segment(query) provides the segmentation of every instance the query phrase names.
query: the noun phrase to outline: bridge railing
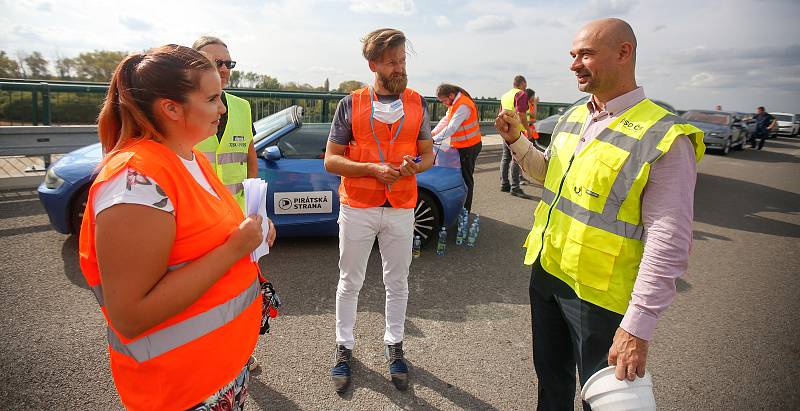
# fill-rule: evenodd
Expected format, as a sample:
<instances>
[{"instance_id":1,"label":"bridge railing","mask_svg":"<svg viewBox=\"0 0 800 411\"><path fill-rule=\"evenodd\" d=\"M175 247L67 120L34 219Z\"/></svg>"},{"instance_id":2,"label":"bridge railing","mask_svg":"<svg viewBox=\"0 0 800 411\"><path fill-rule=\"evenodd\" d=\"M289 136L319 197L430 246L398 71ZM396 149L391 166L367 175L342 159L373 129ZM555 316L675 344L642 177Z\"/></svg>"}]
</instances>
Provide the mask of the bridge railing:
<instances>
[{"instance_id":1,"label":"bridge railing","mask_svg":"<svg viewBox=\"0 0 800 411\"><path fill-rule=\"evenodd\" d=\"M102 83L55 81L41 81L10 79L0 79L0 125L83 125L94 124L108 89L108 84ZM252 89L225 89L229 93L247 99L251 104L254 119L264 117L296 104L305 107L305 121L317 123L326 123L331 121L338 101L346 95L345 93ZM497 99L475 99L481 121L492 121L499 110L500 104ZM433 97L426 97L432 121L437 121L445 115L446 107ZM558 109L569 105L563 103L541 102L538 107L537 118L541 119L556 113Z\"/></svg>"}]
</instances>

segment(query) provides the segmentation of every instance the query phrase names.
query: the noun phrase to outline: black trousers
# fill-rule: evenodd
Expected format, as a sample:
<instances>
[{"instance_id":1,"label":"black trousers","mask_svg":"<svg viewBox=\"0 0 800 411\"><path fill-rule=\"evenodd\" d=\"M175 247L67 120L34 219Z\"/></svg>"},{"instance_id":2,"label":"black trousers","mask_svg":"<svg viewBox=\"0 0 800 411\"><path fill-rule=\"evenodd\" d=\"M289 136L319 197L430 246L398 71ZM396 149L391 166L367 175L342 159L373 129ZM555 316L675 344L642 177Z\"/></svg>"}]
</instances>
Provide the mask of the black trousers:
<instances>
[{"instance_id":1,"label":"black trousers","mask_svg":"<svg viewBox=\"0 0 800 411\"><path fill-rule=\"evenodd\" d=\"M581 387L596 372L608 366L607 360L614 334L624 316L579 299L573 290L559 279L547 273L537 259L533 266L530 287L533 345L533 361L538 380L538 401L537 410L572 410L576 393L575 374L577 368ZM584 410L590 410L589 404L583 402Z\"/></svg>"},{"instance_id":2,"label":"black trousers","mask_svg":"<svg viewBox=\"0 0 800 411\"><path fill-rule=\"evenodd\" d=\"M473 176L477 158L482 148L482 143L480 142L472 146L463 148L457 148L459 153L462 176L467 188L467 194L464 207L466 208L468 212L471 211L471 207L474 189L474 180Z\"/></svg>"},{"instance_id":3,"label":"black trousers","mask_svg":"<svg viewBox=\"0 0 800 411\"><path fill-rule=\"evenodd\" d=\"M757 132L752 135L750 143L751 143L751 148L756 148L760 151L763 147L766 139L769 135L768 131L765 132Z\"/></svg>"}]
</instances>

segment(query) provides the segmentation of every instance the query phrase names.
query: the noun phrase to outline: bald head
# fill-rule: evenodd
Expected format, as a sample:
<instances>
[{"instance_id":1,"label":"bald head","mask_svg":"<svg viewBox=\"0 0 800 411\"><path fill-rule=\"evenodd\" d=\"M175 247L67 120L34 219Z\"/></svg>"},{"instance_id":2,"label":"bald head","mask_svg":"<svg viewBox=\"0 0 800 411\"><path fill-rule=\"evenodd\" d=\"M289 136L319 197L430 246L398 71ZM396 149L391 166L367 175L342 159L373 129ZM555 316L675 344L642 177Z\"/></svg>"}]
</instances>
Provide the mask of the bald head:
<instances>
[{"instance_id":1,"label":"bald head","mask_svg":"<svg viewBox=\"0 0 800 411\"><path fill-rule=\"evenodd\" d=\"M570 54L573 58L571 69L577 75L579 90L594 94L598 98L605 94L614 95L623 90L629 90L635 87L635 79L636 37L630 25L621 19L613 18L605 18L592 21L581 28L574 38Z\"/></svg>"},{"instance_id":2,"label":"bald head","mask_svg":"<svg viewBox=\"0 0 800 411\"><path fill-rule=\"evenodd\" d=\"M635 59L637 43L635 35L630 25L623 20L616 18L606 18L595 20L587 24L579 31L578 36L584 36L591 37L599 43L613 49L617 49L628 43L631 48L631 59L634 64Z\"/></svg>"}]
</instances>

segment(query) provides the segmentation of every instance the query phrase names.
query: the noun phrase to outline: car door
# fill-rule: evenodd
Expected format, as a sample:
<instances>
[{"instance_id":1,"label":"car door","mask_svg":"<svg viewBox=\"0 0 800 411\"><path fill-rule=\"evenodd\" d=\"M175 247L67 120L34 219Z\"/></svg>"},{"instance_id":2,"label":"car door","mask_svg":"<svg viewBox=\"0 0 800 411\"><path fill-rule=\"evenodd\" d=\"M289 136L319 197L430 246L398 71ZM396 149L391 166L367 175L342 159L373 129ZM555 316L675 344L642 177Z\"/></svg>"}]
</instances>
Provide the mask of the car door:
<instances>
[{"instance_id":1,"label":"car door","mask_svg":"<svg viewBox=\"0 0 800 411\"><path fill-rule=\"evenodd\" d=\"M329 129L329 125L317 124L306 124L291 131L269 145L281 150L279 158L273 155L268 158L260 157L259 177L268 182L268 214L275 224L280 235L292 236L299 235L335 235L338 231L337 219L339 212L338 190L340 178L324 170L324 152Z\"/></svg>"}]
</instances>

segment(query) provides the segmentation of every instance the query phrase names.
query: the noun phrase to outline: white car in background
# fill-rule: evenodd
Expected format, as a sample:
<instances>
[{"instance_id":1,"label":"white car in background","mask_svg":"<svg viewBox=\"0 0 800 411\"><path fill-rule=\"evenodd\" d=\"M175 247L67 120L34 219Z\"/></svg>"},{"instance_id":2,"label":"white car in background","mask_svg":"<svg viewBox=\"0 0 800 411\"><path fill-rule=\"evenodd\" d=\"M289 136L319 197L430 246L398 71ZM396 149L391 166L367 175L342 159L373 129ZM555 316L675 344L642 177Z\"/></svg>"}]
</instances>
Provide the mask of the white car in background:
<instances>
[{"instance_id":1,"label":"white car in background","mask_svg":"<svg viewBox=\"0 0 800 411\"><path fill-rule=\"evenodd\" d=\"M796 114L776 112L772 112L771 115L776 118L778 127L777 133L781 135L795 136L799 134L800 130L800 117Z\"/></svg>"}]
</instances>

